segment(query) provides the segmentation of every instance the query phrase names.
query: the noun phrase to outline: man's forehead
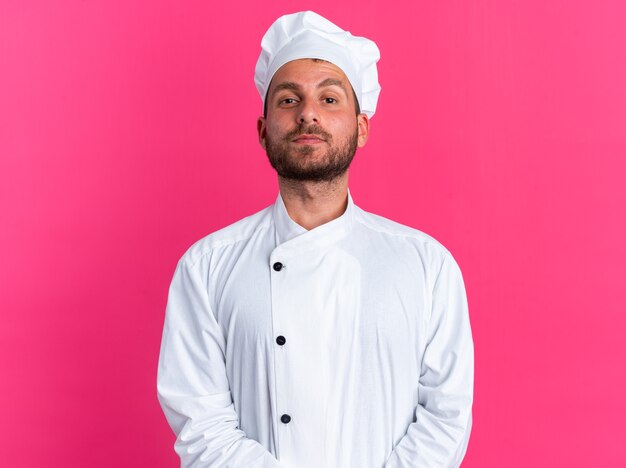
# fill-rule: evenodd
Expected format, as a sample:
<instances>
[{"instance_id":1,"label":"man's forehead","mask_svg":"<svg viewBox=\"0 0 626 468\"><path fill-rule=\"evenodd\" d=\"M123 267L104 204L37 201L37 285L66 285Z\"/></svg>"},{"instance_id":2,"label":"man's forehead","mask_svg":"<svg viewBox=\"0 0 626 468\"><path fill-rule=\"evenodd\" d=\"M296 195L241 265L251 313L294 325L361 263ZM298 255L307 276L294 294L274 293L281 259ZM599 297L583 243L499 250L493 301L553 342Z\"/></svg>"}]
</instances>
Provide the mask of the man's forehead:
<instances>
[{"instance_id":1,"label":"man's forehead","mask_svg":"<svg viewBox=\"0 0 626 468\"><path fill-rule=\"evenodd\" d=\"M316 80L312 85L318 88L332 86L336 86L340 87L347 93L349 88L351 88L351 84L343 70L331 62L322 59L306 58L304 59L299 59L288 62L279 68L272 78L270 85L270 92L272 93L282 89L294 89L302 87L303 84L311 84L310 79ZM309 73L311 68L321 71L320 76L313 76Z\"/></svg>"}]
</instances>

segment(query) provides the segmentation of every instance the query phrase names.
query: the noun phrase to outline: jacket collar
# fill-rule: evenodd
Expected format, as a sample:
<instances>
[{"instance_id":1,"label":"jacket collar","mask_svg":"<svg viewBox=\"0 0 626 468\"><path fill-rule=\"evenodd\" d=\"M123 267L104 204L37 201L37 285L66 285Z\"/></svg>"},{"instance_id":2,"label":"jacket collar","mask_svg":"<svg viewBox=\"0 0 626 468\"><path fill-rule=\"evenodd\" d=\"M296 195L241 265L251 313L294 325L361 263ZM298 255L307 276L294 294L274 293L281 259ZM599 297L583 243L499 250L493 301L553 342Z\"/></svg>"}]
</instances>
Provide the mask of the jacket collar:
<instances>
[{"instance_id":1,"label":"jacket collar","mask_svg":"<svg viewBox=\"0 0 626 468\"><path fill-rule=\"evenodd\" d=\"M289 251L293 249L307 249L310 247L323 247L336 242L343 237L352 229L355 206L349 190L347 208L341 216L310 230L304 228L291 219L287 211L280 192L272 209L272 214L275 226L276 238L276 246L281 248L281 250Z\"/></svg>"}]
</instances>

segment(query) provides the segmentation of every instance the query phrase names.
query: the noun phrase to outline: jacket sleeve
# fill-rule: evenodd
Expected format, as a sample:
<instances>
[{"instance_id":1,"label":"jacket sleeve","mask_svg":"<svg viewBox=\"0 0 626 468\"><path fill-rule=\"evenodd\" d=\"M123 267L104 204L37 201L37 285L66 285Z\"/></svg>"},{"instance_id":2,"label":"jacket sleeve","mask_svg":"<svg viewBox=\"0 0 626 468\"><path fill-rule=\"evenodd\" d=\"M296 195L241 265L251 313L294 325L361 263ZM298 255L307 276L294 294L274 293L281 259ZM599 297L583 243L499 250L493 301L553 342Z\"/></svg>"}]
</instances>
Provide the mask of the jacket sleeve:
<instances>
[{"instance_id":1,"label":"jacket sleeve","mask_svg":"<svg viewBox=\"0 0 626 468\"><path fill-rule=\"evenodd\" d=\"M386 463L385 468L451 468L460 466L466 451L472 424L473 378L473 347L465 289L460 270L452 257L447 252L433 289L432 308L428 328L427 345L424 352L418 387L418 402L414 416L414 422L409 425L407 432L394 448Z\"/></svg>"},{"instance_id":2,"label":"jacket sleeve","mask_svg":"<svg viewBox=\"0 0 626 468\"><path fill-rule=\"evenodd\" d=\"M282 465L257 441L247 438L245 433L239 429L239 421L233 405L225 365L225 339L210 307L206 284L201 272L209 268L205 265L200 269L201 260L192 265L182 259L176 269L169 293L158 366L157 382L158 398L167 420L177 437L174 447L181 460L181 468L230 467L276 468Z\"/></svg>"}]
</instances>

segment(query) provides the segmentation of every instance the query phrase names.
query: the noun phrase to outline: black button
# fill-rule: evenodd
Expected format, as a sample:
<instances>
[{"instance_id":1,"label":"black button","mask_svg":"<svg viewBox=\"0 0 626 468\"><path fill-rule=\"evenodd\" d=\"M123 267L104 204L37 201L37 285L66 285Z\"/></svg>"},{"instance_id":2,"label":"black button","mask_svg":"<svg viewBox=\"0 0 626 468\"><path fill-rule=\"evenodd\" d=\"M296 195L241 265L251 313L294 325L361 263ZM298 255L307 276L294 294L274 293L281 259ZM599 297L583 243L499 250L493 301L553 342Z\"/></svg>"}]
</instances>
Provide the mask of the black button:
<instances>
[{"instance_id":1,"label":"black button","mask_svg":"<svg viewBox=\"0 0 626 468\"><path fill-rule=\"evenodd\" d=\"M282 267L283 269L283 264L281 262L277 262L273 264L273 269L276 271L281 271Z\"/></svg>"},{"instance_id":2,"label":"black button","mask_svg":"<svg viewBox=\"0 0 626 468\"><path fill-rule=\"evenodd\" d=\"M278 336L276 339L277 344L281 346L283 346L286 342L286 340L284 336Z\"/></svg>"},{"instance_id":3,"label":"black button","mask_svg":"<svg viewBox=\"0 0 626 468\"><path fill-rule=\"evenodd\" d=\"M286 424L290 422L291 421L291 417L287 414L283 414L281 417L281 422L285 423Z\"/></svg>"}]
</instances>

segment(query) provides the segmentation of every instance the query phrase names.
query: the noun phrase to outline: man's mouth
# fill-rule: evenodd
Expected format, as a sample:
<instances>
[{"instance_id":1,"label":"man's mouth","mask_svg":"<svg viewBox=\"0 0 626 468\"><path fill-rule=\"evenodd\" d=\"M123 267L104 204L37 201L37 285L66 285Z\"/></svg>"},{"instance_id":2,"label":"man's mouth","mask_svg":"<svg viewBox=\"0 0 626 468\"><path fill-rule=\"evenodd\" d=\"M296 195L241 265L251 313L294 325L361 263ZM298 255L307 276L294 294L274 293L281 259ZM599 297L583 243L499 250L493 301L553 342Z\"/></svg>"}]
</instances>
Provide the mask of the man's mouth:
<instances>
[{"instance_id":1,"label":"man's mouth","mask_svg":"<svg viewBox=\"0 0 626 468\"><path fill-rule=\"evenodd\" d=\"M324 143L325 141L321 136L310 134L304 134L298 136L291 141L298 144L317 144Z\"/></svg>"}]
</instances>

